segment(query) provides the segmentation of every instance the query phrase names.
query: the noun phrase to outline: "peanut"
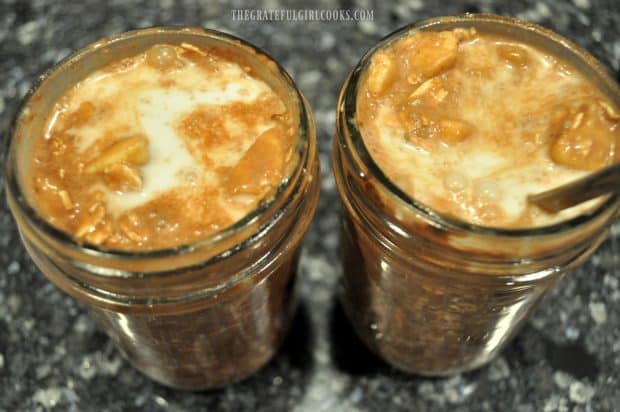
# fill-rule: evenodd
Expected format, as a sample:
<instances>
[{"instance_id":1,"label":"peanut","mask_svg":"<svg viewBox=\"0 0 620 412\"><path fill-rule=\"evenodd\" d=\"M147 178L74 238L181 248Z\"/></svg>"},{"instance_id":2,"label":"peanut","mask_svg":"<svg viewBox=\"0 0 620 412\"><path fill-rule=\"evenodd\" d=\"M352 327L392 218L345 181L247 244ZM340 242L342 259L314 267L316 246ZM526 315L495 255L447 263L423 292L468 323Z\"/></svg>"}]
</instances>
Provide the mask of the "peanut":
<instances>
[{"instance_id":1,"label":"peanut","mask_svg":"<svg viewBox=\"0 0 620 412\"><path fill-rule=\"evenodd\" d=\"M174 66L177 61L177 55L174 47L169 45L155 45L148 50L146 54L146 61L150 66L159 70L165 70Z\"/></svg>"},{"instance_id":2,"label":"peanut","mask_svg":"<svg viewBox=\"0 0 620 412\"><path fill-rule=\"evenodd\" d=\"M149 157L148 148L148 139L142 135L137 135L131 137L122 139L109 146L95 159L85 166L84 171L89 174L97 173L102 171L113 164L119 164L125 162L136 165L141 165L146 163Z\"/></svg>"},{"instance_id":3,"label":"peanut","mask_svg":"<svg viewBox=\"0 0 620 412\"><path fill-rule=\"evenodd\" d=\"M451 144L455 144L463 141L467 139L471 134L473 130L471 125L464 121L458 120L453 120L443 119L438 122L439 131L439 135L440 139L446 143Z\"/></svg>"},{"instance_id":4,"label":"peanut","mask_svg":"<svg viewBox=\"0 0 620 412\"><path fill-rule=\"evenodd\" d=\"M518 46L506 44L502 44L497 46L497 52L500 57L511 65L514 66L518 66L523 67L528 65L530 59L528 52L523 48Z\"/></svg>"},{"instance_id":5,"label":"peanut","mask_svg":"<svg viewBox=\"0 0 620 412\"><path fill-rule=\"evenodd\" d=\"M603 133L597 133L597 120L595 116L590 116L588 105L579 109L570 122L570 126L562 131L550 147L550 157L555 163L581 170L596 170L608 164L614 148L614 143L612 138L609 134Z\"/></svg>"},{"instance_id":6,"label":"peanut","mask_svg":"<svg viewBox=\"0 0 620 412\"><path fill-rule=\"evenodd\" d=\"M122 164L114 164L104 169L103 179L106 185L112 190L122 192L139 191L142 187L142 180L139 171L132 167Z\"/></svg>"},{"instance_id":7,"label":"peanut","mask_svg":"<svg viewBox=\"0 0 620 412\"><path fill-rule=\"evenodd\" d=\"M373 57L367 80L367 87L370 92L378 96L383 95L396 78L397 72L395 62L387 54L379 52Z\"/></svg>"},{"instance_id":8,"label":"peanut","mask_svg":"<svg viewBox=\"0 0 620 412\"><path fill-rule=\"evenodd\" d=\"M421 33L417 35L422 36L420 40L410 52L408 58L410 69L423 75L428 78L435 76L453 67L457 59L459 38L452 32L439 32L437 33Z\"/></svg>"},{"instance_id":9,"label":"peanut","mask_svg":"<svg viewBox=\"0 0 620 412\"><path fill-rule=\"evenodd\" d=\"M230 194L242 194L261 195L270 188L278 184L282 176L287 148L283 146L282 135L287 132L281 127L274 127L262 133L237 164L230 171L226 177L226 181Z\"/></svg>"}]
</instances>

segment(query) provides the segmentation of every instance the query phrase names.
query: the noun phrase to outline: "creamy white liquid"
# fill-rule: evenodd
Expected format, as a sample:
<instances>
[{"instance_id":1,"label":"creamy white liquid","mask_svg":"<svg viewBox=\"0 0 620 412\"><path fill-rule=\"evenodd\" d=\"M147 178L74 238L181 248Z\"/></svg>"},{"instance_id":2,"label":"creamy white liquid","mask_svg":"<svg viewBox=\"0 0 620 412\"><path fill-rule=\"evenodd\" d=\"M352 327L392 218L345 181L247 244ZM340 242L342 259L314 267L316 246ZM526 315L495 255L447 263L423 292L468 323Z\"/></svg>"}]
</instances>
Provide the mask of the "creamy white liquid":
<instances>
[{"instance_id":1,"label":"creamy white liquid","mask_svg":"<svg viewBox=\"0 0 620 412\"><path fill-rule=\"evenodd\" d=\"M147 136L149 143L149 161L140 168L143 183L141 191L121 193L112 191L103 184L96 186L104 193L107 211L115 215L144 204L173 189L186 189L191 192L192 188L216 184L217 175L206 168L200 154L183 139L177 126L180 121L198 107L216 107L240 102L251 103L261 96L274 93L267 84L250 76L236 63L221 61L216 70L208 71L190 61L184 61L182 67L170 72L162 71L150 66L143 61L138 60L125 70L109 72L95 72L76 86L74 98L68 101L67 111L74 111L84 102L92 102L98 109L97 118L83 125L72 127L67 131L74 136L76 147L87 157L91 148L108 140L139 133ZM230 121L226 126L230 134L239 137L230 145L216 148L217 153L212 153L210 157L216 160L216 166L234 166L258 135L273 125L268 122L248 128ZM236 219L245 214L232 206L229 211Z\"/></svg>"},{"instance_id":2,"label":"creamy white liquid","mask_svg":"<svg viewBox=\"0 0 620 412\"><path fill-rule=\"evenodd\" d=\"M431 207L447 199L459 209L459 216L473 223L484 223L488 206L499 207L505 223L509 225L520 218L528 205L526 199L528 194L540 192L582 177L586 172L556 164L549 157L549 144L527 143L524 134L544 133L554 112L551 105L579 97L585 81L581 76L560 70L551 57L535 51L529 55L533 60L526 71L515 69L474 40L460 44L459 61L456 68L441 75L450 90L448 97L457 108L453 117L466 121L473 126L473 134L464 141L456 144L429 143L429 146L418 146L405 138L402 124L394 123L398 116L398 109L385 102L379 103L373 116L362 132L371 153L379 165L401 188L418 201ZM534 218L534 225L550 223L578 213L593 203L587 203L554 215L539 212ZM487 70L491 64L490 76L481 81L476 69ZM459 65L467 65L472 71L458 70Z\"/></svg>"}]
</instances>

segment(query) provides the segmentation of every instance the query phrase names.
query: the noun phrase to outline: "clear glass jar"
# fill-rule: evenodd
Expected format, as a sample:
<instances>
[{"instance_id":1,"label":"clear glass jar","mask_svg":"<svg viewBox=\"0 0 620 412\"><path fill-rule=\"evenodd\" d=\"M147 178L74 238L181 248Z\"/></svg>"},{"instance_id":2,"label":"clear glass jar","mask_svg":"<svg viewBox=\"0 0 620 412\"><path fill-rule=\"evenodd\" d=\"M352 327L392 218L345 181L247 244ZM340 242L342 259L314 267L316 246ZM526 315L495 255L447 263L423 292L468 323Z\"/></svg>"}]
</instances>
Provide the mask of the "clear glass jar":
<instances>
[{"instance_id":1,"label":"clear glass jar","mask_svg":"<svg viewBox=\"0 0 620 412\"><path fill-rule=\"evenodd\" d=\"M294 301L293 288L300 244L315 211L319 192L319 162L316 150L316 132L310 108L292 80L274 60L250 44L229 35L200 29L154 28L129 32L88 46L66 59L42 77L27 99L15 124L6 165L6 185L8 202L27 250L42 273L64 291L87 304L96 318L127 359L137 368L155 380L170 386L189 389L211 388L244 378L265 364L276 352L291 319ZM298 131L290 174L280 185L274 197L260 205L242 220L214 235L193 244L151 252L107 250L93 245L76 243L71 236L48 224L33 207L27 183L30 148L33 141L38 138L55 101L64 91L96 69L112 61L142 52L154 44L163 42L173 44L188 42L199 47L217 46L230 49L279 93L296 120Z\"/></svg>"},{"instance_id":2,"label":"clear glass jar","mask_svg":"<svg viewBox=\"0 0 620 412\"><path fill-rule=\"evenodd\" d=\"M333 164L336 181L344 206L341 237L343 272L340 293L341 302L358 335L374 351L393 366L409 372L432 376L447 375L476 368L490 361L518 331L542 297L566 272L587 259L605 237L619 205L618 196L609 196L592 212L551 226L518 230L494 229L470 224L438 213L420 204L401 190L383 174L366 149L356 123L356 101L359 82L374 52L414 30L447 30L459 27L475 27L478 31L514 37L565 58L595 82L606 95L620 105L620 88L592 56L560 36L538 26L513 19L484 15L466 15L430 19L408 26L389 35L366 54L350 74L341 91L337 112L337 129L333 147Z\"/></svg>"}]
</instances>

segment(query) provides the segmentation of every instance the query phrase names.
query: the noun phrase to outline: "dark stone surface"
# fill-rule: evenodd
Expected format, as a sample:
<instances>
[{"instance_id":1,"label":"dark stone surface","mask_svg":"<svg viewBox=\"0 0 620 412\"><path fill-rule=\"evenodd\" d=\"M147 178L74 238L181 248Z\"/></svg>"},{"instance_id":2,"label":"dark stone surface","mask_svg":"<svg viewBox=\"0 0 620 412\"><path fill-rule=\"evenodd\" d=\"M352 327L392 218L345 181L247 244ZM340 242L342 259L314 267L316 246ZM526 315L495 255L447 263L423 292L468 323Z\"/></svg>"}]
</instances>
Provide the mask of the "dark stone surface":
<instances>
[{"instance_id":1,"label":"dark stone surface","mask_svg":"<svg viewBox=\"0 0 620 412\"><path fill-rule=\"evenodd\" d=\"M407 5L393 5L384 1L304 1L304 8L362 8L375 10L373 22L237 22L232 20L230 8L299 8L295 2L276 0L253 6L237 0L232 6L219 2L193 1L83 1L79 2L0 0L0 130L3 140L21 98L38 75L71 51L103 36L139 27L164 24L198 25L232 32L264 48L286 67L311 102L317 122L323 175L322 194L317 216L306 239L300 271L299 291L302 303L295 325L280 354L265 368L246 381L218 391L193 393L172 390L151 382L127 364L86 313L84 306L64 295L39 274L24 251L4 199L0 204L0 411L135 411L413 411L620 411L620 225L615 225L609 238L584 266L568 275L543 302L520 335L494 362L478 371L445 379L423 379L396 372L368 352L354 336L333 296L338 272L337 239L337 196L330 166L330 142L334 132L334 115L337 93L347 74L368 47L395 28L425 17L466 12L488 12L517 16L543 24L572 39L595 54L618 78L620 74L620 3L616 0L580 0L450 1L411 0Z\"/></svg>"}]
</instances>

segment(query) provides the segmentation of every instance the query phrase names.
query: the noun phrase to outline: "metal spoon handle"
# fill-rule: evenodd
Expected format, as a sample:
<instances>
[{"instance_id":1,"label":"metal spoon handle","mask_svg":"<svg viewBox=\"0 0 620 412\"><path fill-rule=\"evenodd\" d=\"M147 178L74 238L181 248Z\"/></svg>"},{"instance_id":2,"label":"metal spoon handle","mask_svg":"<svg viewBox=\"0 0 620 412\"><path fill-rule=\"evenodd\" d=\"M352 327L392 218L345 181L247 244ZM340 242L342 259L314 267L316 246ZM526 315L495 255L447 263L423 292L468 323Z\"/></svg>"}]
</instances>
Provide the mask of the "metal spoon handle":
<instances>
[{"instance_id":1,"label":"metal spoon handle","mask_svg":"<svg viewBox=\"0 0 620 412\"><path fill-rule=\"evenodd\" d=\"M559 211L579 204L583 202L611 192L616 192L620 191L620 163L618 163L574 181L550 190L536 194L528 196L528 201L538 206L546 211L555 213Z\"/></svg>"}]
</instances>

